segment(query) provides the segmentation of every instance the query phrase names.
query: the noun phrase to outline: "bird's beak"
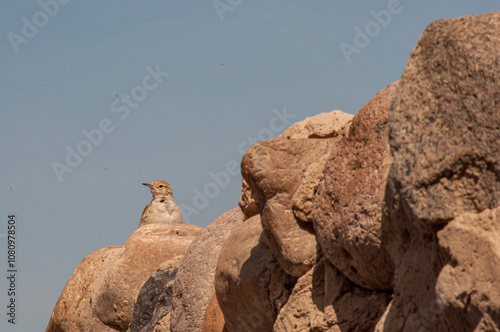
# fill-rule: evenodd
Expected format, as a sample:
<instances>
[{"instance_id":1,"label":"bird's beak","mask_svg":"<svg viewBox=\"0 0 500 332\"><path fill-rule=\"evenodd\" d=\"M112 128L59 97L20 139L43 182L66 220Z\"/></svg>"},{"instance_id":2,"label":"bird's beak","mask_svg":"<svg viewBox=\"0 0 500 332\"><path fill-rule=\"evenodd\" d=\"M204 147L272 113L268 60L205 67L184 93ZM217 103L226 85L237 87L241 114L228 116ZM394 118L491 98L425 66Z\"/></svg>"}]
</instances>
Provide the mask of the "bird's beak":
<instances>
[{"instance_id":1,"label":"bird's beak","mask_svg":"<svg viewBox=\"0 0 500 332\"><path fill-rule=\"evenodd\" d=\"M152 186L152 185L147 183L142 183L143 185L149 187L151 190Z\"/></svg>"}]
</instances>

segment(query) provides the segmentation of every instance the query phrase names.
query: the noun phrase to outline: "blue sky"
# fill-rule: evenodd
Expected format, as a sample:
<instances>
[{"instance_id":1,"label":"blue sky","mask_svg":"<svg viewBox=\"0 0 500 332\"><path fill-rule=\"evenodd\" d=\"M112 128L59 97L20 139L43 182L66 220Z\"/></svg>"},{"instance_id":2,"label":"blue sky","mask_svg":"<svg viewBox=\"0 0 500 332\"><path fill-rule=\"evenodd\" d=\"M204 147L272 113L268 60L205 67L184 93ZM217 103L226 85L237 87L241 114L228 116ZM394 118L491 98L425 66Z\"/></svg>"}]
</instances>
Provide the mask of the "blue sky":
<instances>
[{"instance_id":1,"label":"blue sky","mask_svg":"<svg viewBox=\"0 0 500 332\"><path fill-rule=\"evenodd\" d=\"M31 1L4 1L0 13L0 95L2 102L0 114L0 137L1 141L0 206L0 266L6 274L6 240L8 215L15 212L17 225L17 325L8 324L5 313L0 316L0 331L40 331L45 329L55 302L76 265L89 253L107 245L122 245L137 227L142 210L151 198L149 190L140 183L163 179L171 184L176 202L185 208L185 221L204 227L222 213L237 205L242 181L233 169L241 160L243 150L256 140L278 135L292 123L316 114L337 109L353 114L377 92L400 77L412 49L425 27L436 19L496 11L500 8L498 1L312 1L147 1L59 1L57 11L53 0ZM7 304L7 281L0 281L0 308ZM66 161L68 150L81 151L81 160L69 159L73 166ZM358 51L346 57L341 48L342 43L356 47ZM66 165L58 177L53 165ZM43 4L52 4L48 13L43 12ZM83 133L93 133L94 144ZM366 37L355 36L360 29Z\"/></svg>"}]
</instances>

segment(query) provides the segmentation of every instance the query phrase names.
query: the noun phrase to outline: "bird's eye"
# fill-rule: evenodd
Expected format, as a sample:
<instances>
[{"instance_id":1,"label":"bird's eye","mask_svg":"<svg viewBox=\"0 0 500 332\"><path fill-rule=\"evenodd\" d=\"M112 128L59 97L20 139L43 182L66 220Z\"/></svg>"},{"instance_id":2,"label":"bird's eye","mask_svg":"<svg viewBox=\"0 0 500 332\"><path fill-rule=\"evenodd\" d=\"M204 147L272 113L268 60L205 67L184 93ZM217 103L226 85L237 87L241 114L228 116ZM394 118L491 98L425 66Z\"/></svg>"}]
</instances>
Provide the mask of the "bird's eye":
<instances>
[{"instance_id":1,"label":"bird's eye","mask_svg":"<svg viewBox=\"0 0 500 332\"><path fill-rule=\"evenodd\" d=\"M162 188L165 186L161 185L158 187Z\"/></svg>"}]
</instances>

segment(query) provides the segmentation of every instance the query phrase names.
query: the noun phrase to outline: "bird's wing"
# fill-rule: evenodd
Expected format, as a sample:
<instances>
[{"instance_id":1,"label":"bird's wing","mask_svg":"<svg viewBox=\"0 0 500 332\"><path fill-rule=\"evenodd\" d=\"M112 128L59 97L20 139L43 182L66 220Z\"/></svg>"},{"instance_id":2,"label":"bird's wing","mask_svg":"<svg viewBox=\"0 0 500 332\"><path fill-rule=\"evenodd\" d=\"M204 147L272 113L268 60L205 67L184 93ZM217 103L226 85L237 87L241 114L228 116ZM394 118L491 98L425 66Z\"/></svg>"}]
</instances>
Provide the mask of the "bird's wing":
<instances>
[{"instance_id":1,"label":"bird's wing","mask_svg":"<svg viewBox=\"0 0 500 332\"><path fill-rule=\"evenodd\" d=\"M150 210L151 203L144 208L144 209L141 215L140 222L138 227L140 227L147 222L148 219L151 214L151 208Z\"/></svg>"}]
</instances>

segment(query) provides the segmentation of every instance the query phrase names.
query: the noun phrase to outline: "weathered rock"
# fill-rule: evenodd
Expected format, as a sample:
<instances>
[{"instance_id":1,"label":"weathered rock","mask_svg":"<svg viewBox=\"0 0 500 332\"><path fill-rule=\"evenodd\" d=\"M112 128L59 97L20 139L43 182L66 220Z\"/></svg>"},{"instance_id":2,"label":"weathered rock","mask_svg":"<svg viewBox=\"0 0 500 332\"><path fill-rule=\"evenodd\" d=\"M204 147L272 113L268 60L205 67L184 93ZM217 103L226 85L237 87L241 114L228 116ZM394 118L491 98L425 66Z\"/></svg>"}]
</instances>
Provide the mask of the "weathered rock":
<instances>
[{"instance_id":1,"label":"weathered rock","mask_svg":"<svg viewBox=\"0 0 500 332\"><path fill-rule=\"evenodd\" d=\"M103 281L107 267L115 260L122 250L122 246L109 246L93 252L83 259L77 266L67 282L55 306L45 332L83 331L85 327L86 321L89 316L92 302L96 300L96 295Z\"/></svg>"},{"instance_id":2,"label":"weathered rock","mask_svg":"<svg viewBox=\"0 0 500 332\"><path fill-rule=\"evenodd\" d=\"M318 188L314 203L314 225L318 240L325 255L338 269L357 285L374 290L392 290L394 265L382 242L382 218L385 204L384 198L387 176L392 161L387 136L387 120L391 102L397 83L393 83L378 93L360 109L354 117L347 137L342 139L334 148L324 170L324 177Z\"/></svg>"},{"instance_id":3,"label":"weathered rock","mask_svg":"<svg viewBox=\"0 0 500 332\"><path fill-rule=\"evenodd\" d=\"M157 270L158 271L164 271L174 269L178 269L181 264L182 260L184 256L182 255L178 255L160 264L160 265Z\"/></svg>"},{"instance_id":4,"label":"weathered rock","mask_svg":"<svg viewBox=\"0 0 500 332\"><path fill-rule=\"evenodd\" d=\"M347 131L353 116L353 115L337 110L335 110L328 113L321 113L303 120L295 123L283 132L279 137L287 139L314 138L328 138L337 137Z\"/></svg>"},{"instance_id":5,"label":"weathered rock","mask_svg":"<svg viewBox=\"0 0 500 332\"><path fill-rule=\"evenodd\" d=\"M315 116L307 118L294 124L283 133L279 138L293 139L312 138L337 138L335 141L347 136L353 117L353 115L336 110L328 113L321 113ZM302 222L312 222L312 218L313 202L317 187L320 181L326 161L329 157L329 153L319 156L319 159L312 161L307 165L303 174L301 183L292 198L292 207L293 213L296 219Z\"/></svg>"},{"instance_id":6,"label":"weathered rock","mask_svg":"<svg viewBox=\"0 0 500 332\"><path fill-rule=\"evenodd\" d=\"M339 111L335 111L327 114L322 114L309 118L293 125L279 137L260 142L251 147L244 156L242 162L243 189L240 204L244 212L249 216L255 214L255 209L250 207L259 206L263 227L269 242L269 247L285 271L289 274L296 276L301 276L312 267L316 260L317 244L311 222L312 203L317 184L327 158L332 148L347 132L352 116ZM309 137L328 137L323 139Z\"/></svg>"},{"instance_id":7,"label":"weathered rock","mask_svg":"<svg viewBox=\"0 0 500 332\"><path fill-rule=\"evenodd\" d=\"M317 247L313 230L310 224L303 225L298 223L292 211L293 204L292 199L301 182L304 172L307 167L306 163L318 159L325 154L331 141L323 140L293 140L287 141L279 139L273 139L258 143L249 149L242 162L242 173L252 190L258 198L258 203L262 208L261 215L264 228L271 249L284 269L291 275L299 276L306 272L315 263Z\"/></svg>"},{"instance_id":8,"label":"weathered rock","mask_svg":"<svg viewBox=\"0 0 500 332\"><path fill-rule=\"evenodd\" d=\"M272 331L273 324L279 310L286 301L296 279L286 274L280 267L268 248L259 241L262 235L262 227L259 214L249 219L233 231L223 246L219 256L215 278L215 288L218 303L224 315L225 323L228 331Z\"/></svg>"},{"instance_id":9,"label":"weathered rock","mask_svg":"<svg viewBox=\"0 0 500 332\"><path fill-rule=\"evenodd\" d=\"M339 111L333 111L329 113L321 113L315 116L307 118L294 124L277 138L281 139L333 138L340 138L347 134L353 115ZM312 202L316 187L319 181L324 164L328 155L324 155L319 159L309 164L305 165L305 170L303 175L303 179L292 198L293 213L299 221L307 222L311 221ZM260 213L258 201L259 199L243 177L242 182L242 194L239 201L239 205L245 215L246 219Z\"/></svg>"},{"instance_id":10,"label":"weathered rock","mask_svg":"<svg viewBox=\"0 0 500 332\"><path fill-rule=\"evenodd\" d=\"M169 313L157 322L156 323L154 327L154 332L169 332L171 331L170 327L171 317L171 310Z\"/></svg>"},{"instance_id":11,"label":"weathered rock","mask_svg":"<svg viewBox=\"0 0 500 332\"><path fill-rule=\"evenodd\" d=\"M396 265L394 299L377 327L377 331L497 331L500 327L498 293L498 234L492 231L499 228L493 212L500 203L500 117L500 91L497 86L500 79L500 12L436 21L427 27L413 50L395 95L389 118L389 140L394 160L390 171L386 193L387 197L388 217L384 226L395 237L390 249Z\"/></svg>"},{"instance_id":12,"label":"weathered rock","mask_svg":"<svg viewBox=\"0 0 500 332\"><path fill-rule=\"evenodd\" d=\"M293 276L300 276L312 267L316 259L317 243L311 223L299 224L295 218L292 209L292 198L299 187L305 170L309 164L317 160L327 153L329 147L333 142L328 140L310 139L287 140L277 139L272 139L256 144L249 149L243 158L242 165L242 175L258 198L258 205L262 207L261 218L263 227L269 240L269 246L285 271Z\"/></svg>"},{"instance_id":13,"label":"weathered rock","mask_svg":"<svg viewBox=\"0 0 500 332\"><path fill-rule=\"evenodd\" d=\"M114 332L119 331L119 329L106 325L97 317L97 313L91 309L90 315L87 319L85 324L85 328L80 331L110 332Z\"/></svg>"},{"instance_id":14,"label":"weathered rock","mask_svg":"<svg viewBox=\"0 0 500 332\"><path fill-rule=\"evenodd\" d=\"M278 332L301 331L333 331L337 332L346 331L368 331L372 330L385 309L390 299L390 295L383 292L368 291L355 285L351 282L330 263L322 258L314 267L298 280L287 302L280 312L274 326L274 331Z\"/></svg>"},{"instance_id":15,"label":"weathered rock","mask_svg":"<svg viewBox=\"0 0 500 332\"><path fill-rule=\"evenodd\" d=\"M243 223L243 212L237 207L228 211L220 216L203 230L191 244L181 264L174 286L174 290L173 305L171 317L171 328L172 332L194 331L201 331L205 315L206 310L210 300L215 293L214 284L214 278L218 257L224 243L234 229Z\"/></svg>"},{"instance_id":16,"label":"weathered rock","mask_svg":"<svg viewBox=\"0 0 500 332\"><path fill-rule=\"evenodd\" d=\"M155 327L156 323L166 316L171 311L172 302L173 288L178 268L173 269L158 271L153 274L144 284L140 290L134 309L129 331L148 332L156 331Z\"/></svg>"},{"instance_id":17,"label":"weathered rock","mask_svg":"<svg viewBox=\"0 0 500 332\"><path fill-rule=\"evenodd\" d=\"M215 293L210 301L208 306L206 312L204 320L202 332L227 332L227 329L225 327L225 322L224 317L216 298Z\"/></svg>"},{"instance_id":18,"label":"weathered rock","mask_svg":"<svg viewBox=\"0 0 500 332\"><path fill-rule=\"evenodd\" d=\"M391 173L404 202L408 205L411 219L426 228L438 228L453 218L465 212L478 212L498 206L500 202L500 146L499 142L500 114L498 107L500 100L500 90L498 86L500 79L500 12L490 14L468 16L455 19L438 20L427 27L412 52L396 95L390 116L389 133L394 162Z\"/></svg>"},{"instance_id":19,"label":"weathered rock","mask_svg":"<svg viewBox=\"0 0 500 332\"><path fill-rule=\"evenodd\" d=\"M157 269L162 262L180 255L184 255L189 245L202 229L198 226L183 224L150 224L140 228L131 235L126 242L123 250L114 263L106 272L104 281L98 293L93 310L97 318L106 325L122 331L126 331L131 321L135 302L141 287L144 283Z\"/></svg>"},{"instance_id":20,"label":"weathered rock","mask_svg":"<svg viewBox=\"0 0 500 332\"><path fill-rule=\"evenodd\" d=\"M500 326L500 207L493 210L484 210L481 214L466 213L454 219L442 230L437 233L440 246L446 250L450 259L440 272L436 285L437 303L445 323L449 330L457 331L461 329L471 331L478 326L495 326L497 330Z\"/></svg>"},{"instance_id":21,"label":"weathered rock","mask_svg":"<svg viewBox=\"0 0 500 332\"><path fill-rule=\"evenodd\" d=\"M242 178L242 183L241 196L238 203L240 208L244 214L245 220L260 213L260 211L258 203L258 199L255 194L251 189L244 178Z\"/></svg>"}]
</instances>

